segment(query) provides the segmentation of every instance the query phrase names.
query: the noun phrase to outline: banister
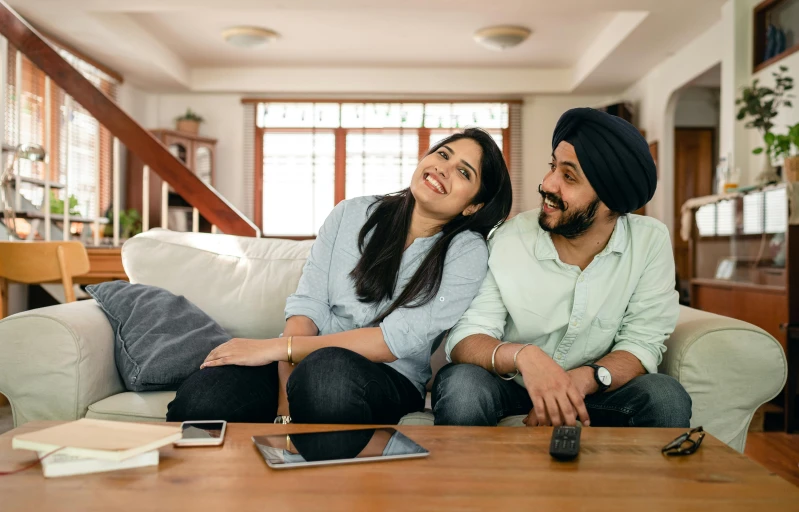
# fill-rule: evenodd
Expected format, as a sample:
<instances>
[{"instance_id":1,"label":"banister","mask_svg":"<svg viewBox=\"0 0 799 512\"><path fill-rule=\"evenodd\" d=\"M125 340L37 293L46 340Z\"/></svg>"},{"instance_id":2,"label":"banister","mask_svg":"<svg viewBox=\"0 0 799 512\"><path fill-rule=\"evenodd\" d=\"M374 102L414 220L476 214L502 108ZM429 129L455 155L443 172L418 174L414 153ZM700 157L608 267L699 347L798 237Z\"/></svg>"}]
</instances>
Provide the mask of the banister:
<instances>
[{"instance_id":1,"label":"banister","mask_svg":"<svg viewBox=\"0 0 799 512\"><path fill-rule=\"evenodd\" d=\"M0 33L46 75L85 109L148 166L191 204L199 209L201 214L224 233L242 236L260 236L260 230L248 219L215 190L209 187L193 173L160 142L128 115L112 100L96 87L51 47L40 34L21 17L4 1L0 0Z\"/></svg>"}]
</instances>

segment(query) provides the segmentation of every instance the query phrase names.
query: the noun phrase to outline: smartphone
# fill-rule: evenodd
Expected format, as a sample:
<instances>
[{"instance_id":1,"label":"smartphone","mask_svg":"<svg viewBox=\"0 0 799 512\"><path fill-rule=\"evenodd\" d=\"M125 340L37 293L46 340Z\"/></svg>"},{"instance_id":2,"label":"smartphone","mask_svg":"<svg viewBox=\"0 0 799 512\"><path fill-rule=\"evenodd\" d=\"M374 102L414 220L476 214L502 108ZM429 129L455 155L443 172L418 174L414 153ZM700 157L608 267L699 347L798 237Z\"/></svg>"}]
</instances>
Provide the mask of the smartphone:
<instances>
[{"instance_id":1,"label":"smartphone","mask_svg":"<svg viewBox=\"0 0 799 512\"><path fill-rule=\"evenodd\" d=\"M222 420L206 420L202 421L186 421L181 424L182 434L182 438L174 443L177 446L217 446L223 444L226 430L226 421Z\"/></svg>"}]
</instances>

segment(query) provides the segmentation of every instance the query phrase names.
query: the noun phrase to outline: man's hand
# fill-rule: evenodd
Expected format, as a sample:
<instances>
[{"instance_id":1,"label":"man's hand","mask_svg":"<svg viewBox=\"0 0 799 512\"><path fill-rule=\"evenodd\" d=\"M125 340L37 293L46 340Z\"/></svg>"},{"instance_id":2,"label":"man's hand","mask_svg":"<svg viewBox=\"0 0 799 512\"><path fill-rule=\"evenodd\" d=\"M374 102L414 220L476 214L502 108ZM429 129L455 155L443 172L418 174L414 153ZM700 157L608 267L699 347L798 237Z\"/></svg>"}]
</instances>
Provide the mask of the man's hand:
<instances>
[{"instance_id":1,"label":"man's hand","mask_svg":"<svg viewBox=\"0 0 799 512\"><path fill-rule=\"evenodd\" d=\"M594 377L594 372L593 368L586 366L582 366L568 371L567 373L571 379L576 389L581 393L583 397L591 395L597 392L599 388Z\"/></svg>"},{"instance_id":2,"label":"man's hand","mask_svg":"<svg viewBox=\"0 0 799 512\"><path fill-rule=\"evenodd\" d=\"M275 349L277 348L276 342L281 341L278 339L254 339L234 338L212 350L200 367L200 369L207 367L230 365L249 366L263 366L279 360L280 356Z\"/></svg>"},{"instance_id":3,"label":"man's hand","mask_svg":"<svg viewBox=\"0 0 799 512\"><path fill-rule=\"evenodd\" d=\"M531 346L519 354L517 366L523 378L525 385L534 407L524 422L527 426L541 425L548 425L559 426L564 424L574 426L578 417L585 426L590 426L589 416L584 403L584 394L575 385L571 377L551 358L538 347Z\"/></svg>"}]
</instances>

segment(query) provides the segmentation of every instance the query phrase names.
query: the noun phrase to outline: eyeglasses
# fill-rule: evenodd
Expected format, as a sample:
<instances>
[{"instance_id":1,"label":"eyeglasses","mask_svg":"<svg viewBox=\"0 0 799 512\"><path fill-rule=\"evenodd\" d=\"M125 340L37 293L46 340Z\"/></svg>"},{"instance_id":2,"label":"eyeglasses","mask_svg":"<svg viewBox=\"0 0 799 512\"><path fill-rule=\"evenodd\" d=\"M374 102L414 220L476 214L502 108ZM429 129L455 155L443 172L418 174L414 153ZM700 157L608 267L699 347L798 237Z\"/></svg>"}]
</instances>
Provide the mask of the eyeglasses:
<instances>
[{"instance_id":1,"label":"eyeglasses","mask_svg":"<svg viewBox=\"0 0 799 512\"><path fill-rule=\"evenodd\" d=\"M690 430L686 433L682 434L662 448L662 453L670 456L689 455L695 453L700 446L705 435L702 425ZM692 439L692 435L699 433L696 439Z\"/></svg>"}]
</instances>

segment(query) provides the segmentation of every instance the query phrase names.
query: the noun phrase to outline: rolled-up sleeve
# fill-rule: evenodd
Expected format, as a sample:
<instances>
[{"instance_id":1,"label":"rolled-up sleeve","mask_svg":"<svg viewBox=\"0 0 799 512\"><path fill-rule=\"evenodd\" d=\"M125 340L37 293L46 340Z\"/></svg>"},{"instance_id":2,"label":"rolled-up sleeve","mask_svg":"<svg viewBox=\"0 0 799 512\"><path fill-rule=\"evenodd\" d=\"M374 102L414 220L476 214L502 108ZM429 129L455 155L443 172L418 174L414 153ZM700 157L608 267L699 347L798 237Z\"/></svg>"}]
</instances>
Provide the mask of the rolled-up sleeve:
<instances>
[{"instance_id":1,"label":"rolled-up sleeve","mask_svg":"<svg viewBox=\"0 0 799 512\"><path fill-rule=\"evenodd\" d=\"M394 356L401 359L424 353L429 354L433 343L440 334L453 326L467 309L478 291L487 271L488 252L484 240L474 233L464 233L454 240L448 251L441 284L437 293L431 301L421 307L413 308L400 308L389 315L380 325L385 342Z\"/></svg>"},{"instance_id":2,"label":"rolled-up sleeve","mask_svg":"<svg viewBox=\"0 0 799 512\"><path fill-rule=\"evenodd\" d=\"M285 320L293 316L305 316L312 320L320 331L326 324L331 316L329 297L329 274L335 243L342 219L345 213L346 203L345 200L336 206L324 222L314 243L303 269L296 292L287 298L285 310Z\"/></svg>"},{"instance_id":3,"label":"rolled-up sleeve","mask_svg":"<svg viewBox=\"0 0 799 512\"><path fill-rule=\"evenodd\" d=\"M679 316L678 293L675 289L675 267L672 249L668 233L663 231L660 244L653 244L653 248L648 255L648 263L631 297L620 328L611 351L623 350L633 354L641 363L648 373L656 373L666 348L665 341L673 332Z\"/></svg>"},{"instance_id":4,"label":"rolled-up sleeve","mask_svg":"<svg viewBox=\"0 0 799 512\"><path fill-rule=\"evenodd\" d=\"M451 352L458 343L469 336L477 334L484 334L501 340L503 336L508 313L504 303L492 271L489 269L477 295L472 302L470 306L447 336L445 347L447 360L451 362Z\"/></svg>"}]
</instances>

